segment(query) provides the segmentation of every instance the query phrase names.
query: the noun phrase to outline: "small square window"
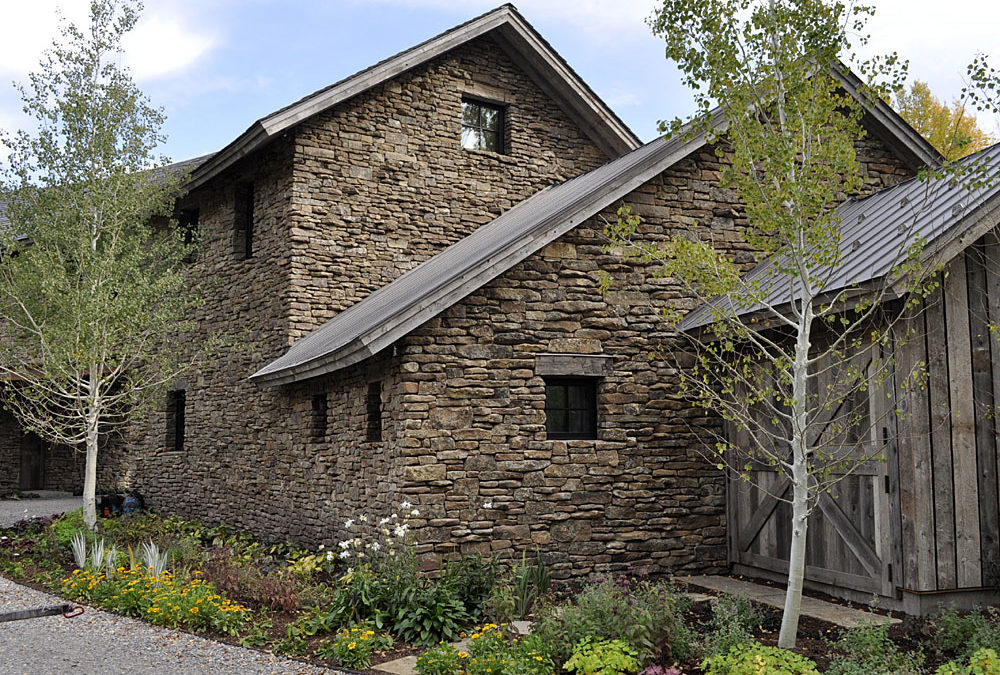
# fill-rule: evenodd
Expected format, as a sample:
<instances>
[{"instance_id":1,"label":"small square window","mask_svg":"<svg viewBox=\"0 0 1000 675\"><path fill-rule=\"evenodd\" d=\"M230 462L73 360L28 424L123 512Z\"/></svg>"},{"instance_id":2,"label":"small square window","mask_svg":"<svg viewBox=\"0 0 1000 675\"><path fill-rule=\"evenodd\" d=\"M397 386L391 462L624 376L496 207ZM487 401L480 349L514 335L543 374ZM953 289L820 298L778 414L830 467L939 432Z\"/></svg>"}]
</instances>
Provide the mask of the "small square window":
<instances>
[{"instance_id":1,"label":"small square window","mask_svg":"<svg viewBox=\"0 0 1000 675\"><path fill-rule=\"evenodd\" d=\"M546 430L549 439L597 439L597 378L546 378Z\"/></svg>"},{"instance_id":2,"label":"small square window","mask_svg":"<svg viewBox=\"0 0 1000 675\"><path fill-rule=\"evenodd\" d=\"M504 109L499 106L477 101L462 100L462 134L461 139L462 147L467 149L484 150L500 153L504 152L504 132L505 120Z\"/></svg>"},{"instance_id":3,"label":"small square window","mask_svg":"<svg viewBox=\"0 0 1000 675\"><path fill-rule=\"evenodd\" d=\"M382 383L379 381L368 383L366 402L366 440L369 442L378 442L382 441Z\"/></svg>"}]
</instances>

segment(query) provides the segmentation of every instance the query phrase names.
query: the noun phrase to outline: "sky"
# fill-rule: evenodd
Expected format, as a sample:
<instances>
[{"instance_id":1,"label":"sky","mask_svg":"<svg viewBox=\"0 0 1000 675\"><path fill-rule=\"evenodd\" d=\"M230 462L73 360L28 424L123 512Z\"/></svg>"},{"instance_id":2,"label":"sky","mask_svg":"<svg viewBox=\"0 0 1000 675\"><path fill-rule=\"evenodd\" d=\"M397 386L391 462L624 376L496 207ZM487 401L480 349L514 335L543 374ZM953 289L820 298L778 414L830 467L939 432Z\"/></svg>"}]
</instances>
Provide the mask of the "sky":
<instances>
[{"instance_id":1,"label":"sky","mask_svg":"<svg viewBox=\"0 0 1000 675\"><path fill-rule=\"evenodd\" d=\"M167 143L161 150L175 162L219 150L259 119L300 98L502 4L499 0L147 0L141 21L127 41L123 60L153 104L165 108ZM514 3L522 14L644 142L655 138L658 120L690 115L694 104L675 67L664 58L662 42L644 24L656 0L522 0ZM996 28L1000 23L1000 3L992 0L871 0L877 11L868 28L873 53L897 52L910 61L910 77L928 82L935 95L947 101L960 96L966 65L978 51L1000 58ZM10 131L27 125L13 81L25 82L58 31L58 14L84 25L90 3L86 0L2 0L4 21L0 28L0 128ZM980 117L980 127L1000 138L1000 127L993 118Z\"/></svg>"}]
</instances>

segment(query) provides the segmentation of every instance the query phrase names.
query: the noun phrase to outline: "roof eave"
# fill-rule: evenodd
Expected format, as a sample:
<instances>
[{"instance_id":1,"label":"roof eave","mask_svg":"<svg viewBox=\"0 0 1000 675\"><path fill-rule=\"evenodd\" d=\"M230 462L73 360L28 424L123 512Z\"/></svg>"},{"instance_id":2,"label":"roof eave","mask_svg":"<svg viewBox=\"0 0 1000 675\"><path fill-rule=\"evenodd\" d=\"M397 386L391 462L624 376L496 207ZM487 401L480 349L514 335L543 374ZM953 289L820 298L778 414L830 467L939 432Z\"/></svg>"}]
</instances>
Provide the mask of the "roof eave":
<instances>
[{"instance_id":1,"label":"roof eave","mask_svg":"<svg viewBox=\"0 0 1000 675\"><path fill-rule=\"evenodd\" d=\"M198 187L252 152L261 148L278 134L331 107L425 63L472 40L489 34L506 52L558 101L597 145L612 158L640 147L642 142L577 75L511 5L505 5L423 43L259 120L195 172L189 184L189 190Z\"/></svg>"}]
</instances>

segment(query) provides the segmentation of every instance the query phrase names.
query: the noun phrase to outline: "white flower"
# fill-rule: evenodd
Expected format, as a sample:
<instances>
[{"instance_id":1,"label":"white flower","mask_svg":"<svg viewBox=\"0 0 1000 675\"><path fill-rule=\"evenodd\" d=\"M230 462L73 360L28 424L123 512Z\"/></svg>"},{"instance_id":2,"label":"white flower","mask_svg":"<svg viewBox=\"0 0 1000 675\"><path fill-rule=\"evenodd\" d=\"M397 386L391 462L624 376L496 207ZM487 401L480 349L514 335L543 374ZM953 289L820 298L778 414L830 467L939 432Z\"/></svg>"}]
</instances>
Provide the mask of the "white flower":
<instances>
[{"instance_id":1,"label":"white flower","mask_svg":"<svg viewBox=\"0 0 1000 675\"><path fill-rule=\"evenodd\" d=\"M362 559L366 556L365 555L363 551L359 551L356 556L360 559Z\"/></svg>"},{"instance_id":2,"label":"white flower","mask_svg":"<svg viewBox=\"0 0 1000 675\"><path fill-rule=\"evenodd\" d=\"M331 550L326 552L326 560L328 561L332 561L334 557L334 552Z\"/></svg>"},{"instance_id":3,"label":"white flower","mask_svg":"<svg viewBox=\"0 0 1000 675\"><path fill-rule=\"evenodd\" d=\"M419 512L420 513L418 509L413 509L410 513L410 515L414 517L419 516Z\"/></svg>"},{"instance_id":4,"label":"white flower","mask_svg":"<svg viewBox=\"0 0 1000 675\"><path fill-rule=\"evenodd\" d=\"M380 519L378 523L380 526L384 525L390 521L390 517L385 517Z\"/></svg>"},{"instance_id":5,"label":"white flower","mask_svg":"<svg viewBox=\"0 0 1000 675\"><path fill-rule=\"evenodd\" d=\"M350 540L344 540L346 541L342 541L338 544L341 549L345 550L349 548L351 543Z\"/></svg>"},{"instance_id":6,"label":"white flower","mask_svg":"<svg viewBox=\"0 0 1000 675\"><path fill-rule=\"evenodd\" d=\"M325 546L325 544L321 544L318 549L320 551L324 550Z\"/></svg>"},{"instance_id":7,"label":"white flower","mask_svg":"<svg viewBox=\"0 0 1000 675\"><path fill-rule=\"evenodd\" d=\"M345 523L345 528L350 528L354 525L354 520L352 519L348 519Z\"/></svg>"},{"instance_id":8,"label":"white flower","mask_svg":"<svg viewBox=\"0 0 1000 675\"><path fill-rule=\"evenodd\" d=\"M406 501L405 501L401 503L400 508L403 510L410 508L411 504L410 502Z\"/></svg>"},{"instance_id":9,"label":"white flower","mask_svg":"<svg viewBox=\"0 0 1000 675\"><path fill-rule=\"evenodd\" d=\"M493 505L492 501L488 501L483 504L483 508L488 509L492 509Z\"/></svg>"},{"instance_id":10,"label":"white flower","mask_svg":"<svg viewBox=\"0 0 1000 675\"><path fill-rule=\"evenodd\" d=\"M398 515L395 513L394 512L391 516L391 519L394 520L398 519Z\"/></svg>"},{"instance_id":11,"label":"white flower","mask_svg":"<svg viewBox=\"0 0 1000 675\"><path fill-rule=\"evenodd\" d=\"M407 524L401 524L396 527L394 531L395 537L401 538L405 536L407 529Z\"/></svg>"},{"instance_id":12,"label":"white flower","mask_svg":"<svg viewBox=\"0 0 1000 675\"><path fill-rule=\"evenodd\" d=\"M367 516L364 514L363 514L359 517L359 521L362 522L367 522Z\"/></svg>"},{"instance_id":13,"label":"white flower","mask_svg":"<svg viewBox=\"0 0 1000 675\"><path fill-rule=\"evenodd\" d=\"M372 542L370 546L371 550L373 551L377 551L381 549L381 545L377 542Z\"/></svg>"},{"instance_id":14,"label":"white flower","mask_svg":"<svg viewBox=\"0 0 1000 675\"><path fill-rule=\"evenodd\" d=\"M347 550L344 550L339 553L339 558L344 559L348 558L351 556L351 552Z\"/></svg>"}]
</instances>

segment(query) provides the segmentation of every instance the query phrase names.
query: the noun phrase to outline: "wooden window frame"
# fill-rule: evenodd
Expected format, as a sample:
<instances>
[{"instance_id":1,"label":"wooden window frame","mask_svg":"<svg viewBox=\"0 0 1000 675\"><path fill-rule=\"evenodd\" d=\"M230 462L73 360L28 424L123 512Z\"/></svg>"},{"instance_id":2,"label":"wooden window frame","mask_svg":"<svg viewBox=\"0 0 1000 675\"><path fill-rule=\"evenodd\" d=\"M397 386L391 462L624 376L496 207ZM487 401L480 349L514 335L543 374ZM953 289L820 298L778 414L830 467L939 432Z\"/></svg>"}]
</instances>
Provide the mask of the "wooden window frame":
<instances>
[{"instance_id":1,"label":"wooden window frame","mask_svg":"<svg viewBox=\"0 0 1000 675\"><path fill-rule=\"evenodd\" d=\"M472 97L462 97L462 105L461 144L463 149L500 154L506 154L506 145L507 107L501 104ZM479 110L490 109L496 111L496 124L494 129L483 126L481 112L477 115L476 123L466 123L466 106L476 106ZM474 130L477 132L476 138L485 140L486 134L496 134L495 149L466 145L466 129Z\"/></svg>"},{"instance_id":2,"label":"wooden window frame","mask_svg":"<svg viewBox=\"0 0 1000 675\"><path fill-rule=\"evenodd\" d=\"M545 378L545 405L547 438L551 440L594 440L598 438L598 392L599 378L591 377L551 376ZM570 405L570 390L578 391L583 394L583 405ZM555 394L558 389L563 389L563 405L556 405ZM581 422L575 424L570 420L574 415L583 418Z\"/></svg>"}]
</instances>

